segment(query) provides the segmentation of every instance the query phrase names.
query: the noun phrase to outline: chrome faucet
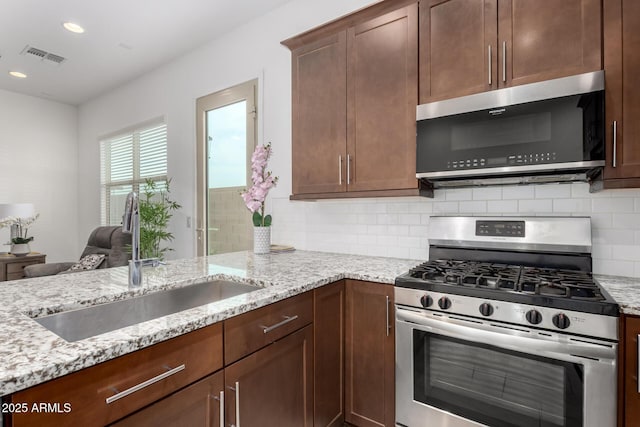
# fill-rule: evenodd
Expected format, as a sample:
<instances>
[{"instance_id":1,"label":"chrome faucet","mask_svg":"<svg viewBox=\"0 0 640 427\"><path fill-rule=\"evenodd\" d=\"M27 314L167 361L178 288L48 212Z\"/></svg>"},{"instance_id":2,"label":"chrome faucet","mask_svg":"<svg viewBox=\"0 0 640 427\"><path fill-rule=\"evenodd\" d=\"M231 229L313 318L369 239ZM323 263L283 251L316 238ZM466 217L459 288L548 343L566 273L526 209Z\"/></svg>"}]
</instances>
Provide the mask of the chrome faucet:
<instances>
[{"instance_id":1,"label":"chrome faucet","mask_svg":"<svg viewBox=\"0 0 640 427\"><path fill-rule=\"evenodd\" d=\"M132 252L132 256L129 262L129 286L140 286L142 281L142 268L143 262L140 255L140 225L139 202L137 193L132 190L127 196L123 218L123 232L132 234L132 241L131 246Z\"/></svg>"}]
</instances>

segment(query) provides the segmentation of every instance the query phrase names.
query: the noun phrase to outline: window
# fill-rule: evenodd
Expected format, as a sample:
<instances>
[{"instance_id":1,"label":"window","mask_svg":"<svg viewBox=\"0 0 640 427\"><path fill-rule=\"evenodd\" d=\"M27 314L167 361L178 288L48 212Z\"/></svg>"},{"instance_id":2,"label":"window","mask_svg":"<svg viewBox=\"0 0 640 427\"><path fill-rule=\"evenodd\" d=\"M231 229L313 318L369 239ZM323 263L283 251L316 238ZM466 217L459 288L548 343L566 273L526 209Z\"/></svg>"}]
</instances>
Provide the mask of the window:
<instances>
[{"instance_id":1,"label":"window","mask_svg":"<svg viewBox=\"0 0 640 427\"><path fill-rule=\"evenodd\" d=\"M147 178L157 183L160 189L164 188L167 178L167 132L165 123L156 123L138 128L100 141L101 161L101 184L102 188L101 203L101 222L105 225L120 225L122 218L127 194L131 191L144 191L144 184Z\"/></svg>"}]
</instances>

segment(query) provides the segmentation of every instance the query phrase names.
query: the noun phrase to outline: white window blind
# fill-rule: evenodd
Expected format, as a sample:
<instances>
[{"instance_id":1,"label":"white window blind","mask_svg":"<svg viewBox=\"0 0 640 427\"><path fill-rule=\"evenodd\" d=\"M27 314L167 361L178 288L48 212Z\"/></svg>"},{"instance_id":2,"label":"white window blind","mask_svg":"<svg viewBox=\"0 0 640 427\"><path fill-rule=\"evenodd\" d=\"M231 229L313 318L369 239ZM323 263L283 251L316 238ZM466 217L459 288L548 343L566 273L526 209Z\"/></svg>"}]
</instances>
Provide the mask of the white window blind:
<instances>
[{"instance_id":1,"label":"white window blind","mask_svg":"<svg viewBox=\"0 0 640 427\"><path fill-rule=\"evenodd\" d=\"M101 163L101 183L102 187L101 204L101 222L105 225L119 225L121 221L127 194L131 191L144 191L144 184L146 179L150 179L158 184L158 189L164 189L167 178L167 132L165 124L154 124L100 141Z\"/></svg>"}]
</instances>

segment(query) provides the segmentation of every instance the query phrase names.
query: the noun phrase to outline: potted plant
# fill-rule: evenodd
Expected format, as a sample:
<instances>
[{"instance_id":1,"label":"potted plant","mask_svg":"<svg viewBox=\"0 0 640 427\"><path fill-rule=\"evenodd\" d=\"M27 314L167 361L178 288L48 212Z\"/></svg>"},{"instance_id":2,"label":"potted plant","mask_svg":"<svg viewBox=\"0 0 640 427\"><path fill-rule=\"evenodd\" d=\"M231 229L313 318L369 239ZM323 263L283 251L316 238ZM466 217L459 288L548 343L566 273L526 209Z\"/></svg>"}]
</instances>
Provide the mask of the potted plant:
<instances>
[{"instance_id":1,"label":"potted plant","mask_svg":"<svg viewBox=\"0 0 640 427\"><path fill-rule=\"evenodd\" d=\"M162 246L162 242L171 241L175 238L172 233L168 231L168 225L174 211L181 208L181 205L170 199L169 195L170 191L169 187L171 180L166 181L165 189L159 189L157 183L147 178L145 185L143 195L139 201L140 225L140 252L141 258L153 258L164 259L165 253L172 250L170 247Z\"/></svg>"},{"instance_id":2,"label":"potted plant","mask_svg":"<svg viewBox=\"0 0 640 427\"><path fill-rule=\"evenodd\" d=\"M274 177L270 171L266 171L266 167L269 159L272 153L271 142L264 145L258 145L255 149L251 159L251 163L252 174L251 178L253 185L241 193L246 206L253 214L252 218L254 227L254 253L259 254L269 253L270 249L270 228L272 221L272 215L265 215L265 200L269 190L277 184L278 177Z\"/></svg>"},{"instance_id":3,"label":"potted plant","mask_svg":"<svg viewBox=\"0 0 640 427\"><path fill-rule=\"evenodd\" d=\"M30 247L29 243L35 238L32 236L28 236L28 227L35 222L35 220L39 217L39 213L34 216L26 218L13 218L11 225L17 226L17 236L11 238L12 247L11 248L11 253L16 256L24 256L30 253Z\"/></svg>"}]
</instances>

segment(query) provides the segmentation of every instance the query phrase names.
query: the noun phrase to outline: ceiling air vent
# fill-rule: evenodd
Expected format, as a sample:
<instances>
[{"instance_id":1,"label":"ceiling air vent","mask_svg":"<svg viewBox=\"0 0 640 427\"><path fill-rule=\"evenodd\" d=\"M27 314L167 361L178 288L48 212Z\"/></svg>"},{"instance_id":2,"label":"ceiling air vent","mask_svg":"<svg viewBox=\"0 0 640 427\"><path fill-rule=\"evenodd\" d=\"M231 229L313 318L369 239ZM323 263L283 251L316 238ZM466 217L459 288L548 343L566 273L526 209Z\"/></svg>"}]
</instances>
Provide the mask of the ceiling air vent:
<instances>
[{"instance_id":1,"label":"ceiling air vent","mask_svg":"<svg viewBox=\"0 0 640 427\"><path fill-rule=\"evenodd\" d=\"M43 61L49 61L58 64L60 64L67 59L59 55L48 52L44 50L40 49L27 45L20 54L37 57Z\"/></svg>"}]
</instances>

